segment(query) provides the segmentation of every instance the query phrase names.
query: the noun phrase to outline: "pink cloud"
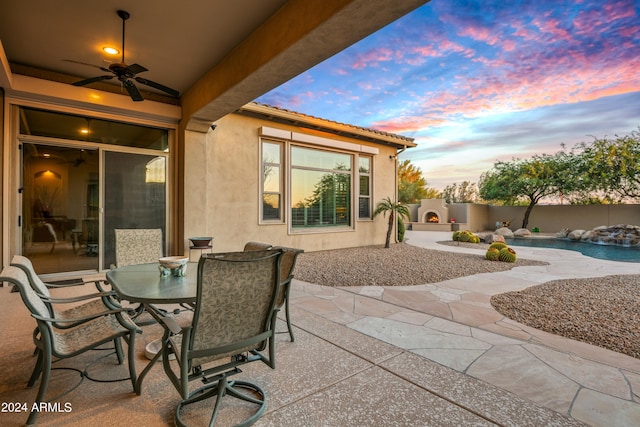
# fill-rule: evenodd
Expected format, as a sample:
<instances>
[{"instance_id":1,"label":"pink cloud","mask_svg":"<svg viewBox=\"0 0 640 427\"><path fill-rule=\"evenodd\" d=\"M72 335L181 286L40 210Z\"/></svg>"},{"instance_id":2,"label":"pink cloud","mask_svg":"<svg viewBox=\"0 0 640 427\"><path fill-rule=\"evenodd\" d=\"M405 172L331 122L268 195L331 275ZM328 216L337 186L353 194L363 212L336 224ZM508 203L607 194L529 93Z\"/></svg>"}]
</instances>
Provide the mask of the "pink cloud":
<instances>
[{"instance_id":1,"label":"pink cloud","mask_svg":"<svg viewBox=\"0 0 640 427\"><path fill-rule=\"evenodd\" d=\"M408 133L439 126L445 123L445 119L438 119L430 117L410 116L404 116L406 117L401 117L378 121L373 123L371 127L386 132L395 133L399 134Z\"/></svg>"},{"instance_id":2,"label":"pink cloud","mask_svg":"<svg viewBox=\"0 0 640 427\"><path fill-rule=\"evenodd\" d=\"M489 29L481 27L470 27L472 26L461 29L457 34L464 37L469 37L475 40L480 41L486 43L490 45L495 45L499 40L499 35L491 32Z\"/></svg>"},{"instance_id":3,"label":"pink cloud","mask_svg":"<svg viewBox=\"0 0 640 427\"><path fill-rule=\"evenodd\" d=\"M570 40L574 37L565 29L560 27L561 23L556 19L550 18L548 17L544 20L538 18L533 20L533 24L539 29L542 34L547 34L552 35L556 39Z\"/></svg>"},{"instance_id":4,"label":"pink cloud","mask_svg":"<svg viewBox=\"0 0 640 427\"><path fill-rule=\"evenodd\" d=\"M355 69L363 69L370 66L378 66L380 62L384 62L389 61L394 57L394 52L390 48L384 47L379 47L381 48L371 49L358 55L357 56L351 66Z\"/></svg>"}]
</instances>

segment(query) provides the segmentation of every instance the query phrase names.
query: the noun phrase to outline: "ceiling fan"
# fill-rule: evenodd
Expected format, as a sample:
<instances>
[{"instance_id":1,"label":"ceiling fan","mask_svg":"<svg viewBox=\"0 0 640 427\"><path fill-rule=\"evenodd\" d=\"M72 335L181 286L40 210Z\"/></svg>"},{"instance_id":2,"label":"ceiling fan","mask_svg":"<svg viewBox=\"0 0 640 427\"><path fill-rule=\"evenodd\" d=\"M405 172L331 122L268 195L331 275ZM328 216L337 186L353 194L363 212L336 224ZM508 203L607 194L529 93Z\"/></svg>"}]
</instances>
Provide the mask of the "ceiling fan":
<instances>
[{"instance_id":1,"label":"ceiling fan","mask_svg":"<svg viewBox=\"0 0 640 427\"><path fill-rule=\"evenodd\" d=\"M90 78L72 83L75 86L84 86L93 83L112 79L115 77L120 81L133 101L143 101L144 99L134 82L134 80L139 83L162 91L173 97L178 97L178 91L163 85L141 77L136 75L149 70L138 64L127 65L125 62L125 21L131 17L129 13L123 10L118 10L117 13L122 20L122 57L121 62L109 64L108 68L82 62L69 60L64 61L90 66L111 74Z\"/></svg>"}]
</instances>

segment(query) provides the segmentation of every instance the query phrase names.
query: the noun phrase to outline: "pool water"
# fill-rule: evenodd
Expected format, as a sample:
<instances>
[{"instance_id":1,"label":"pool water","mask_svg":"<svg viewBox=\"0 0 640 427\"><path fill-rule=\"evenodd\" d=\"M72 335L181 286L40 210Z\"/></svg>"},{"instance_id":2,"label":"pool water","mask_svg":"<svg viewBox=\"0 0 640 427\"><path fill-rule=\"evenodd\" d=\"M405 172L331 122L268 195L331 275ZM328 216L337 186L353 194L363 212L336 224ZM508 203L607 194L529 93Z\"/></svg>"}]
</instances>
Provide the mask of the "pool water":
<instances>
[{"instance_id":1,"label":"pool water","mask_svg":"<svg viewBox=\"0 0 640 427\"><path fill-rule=\"evenodd\" d=\"M601 259L624 262L640 262L640 246L624 247L609 245L604 245L573 241L564 239L526 238L517 238L515 239L507 239L508 244L514 246L539 247L578 251L586 256Z\"/></svg>"}]
</instances>

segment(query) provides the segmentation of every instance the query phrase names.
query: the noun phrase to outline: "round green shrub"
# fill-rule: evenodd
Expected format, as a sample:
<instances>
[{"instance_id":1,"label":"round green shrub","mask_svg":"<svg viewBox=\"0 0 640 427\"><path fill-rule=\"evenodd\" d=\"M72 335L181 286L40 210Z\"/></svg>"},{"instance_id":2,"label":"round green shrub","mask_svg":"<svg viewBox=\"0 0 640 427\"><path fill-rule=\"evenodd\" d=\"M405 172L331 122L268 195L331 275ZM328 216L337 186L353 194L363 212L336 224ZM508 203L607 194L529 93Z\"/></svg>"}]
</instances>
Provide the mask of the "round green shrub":
<instances>
[{"instance_id":1,"label":"round green shrub","mask_svg":"<svg viewBox=\"0 0 640 427\"><path fill-rule=\"evenodd\" d=\"M501 242L494 242L489 246L489 250L490 249L494 248L499 250L500 251L502 249L507 248L507 246L505 243Z\"/></svg>"},{"instance_id":2,"label":"round green shrub","mask_svg":"<svg viewBox=\"0 0 640 427\"><path fill-rule=\"evenodd\" d=\"M460 232L461 231L457 230L453 232L452 236L452 240L454 241L458 241L459 239Z\"/></svg>"},{"instance_id":3,"label":"round green shrub","mask_svg":"<svg viewBox=\"0 0 640 427\"><path fill-rule=\"evenodd\" d=\"M404 222L402 218L398 217L397 220L398 220L397 225L397 237L399 242L403 242L406 229Z\"/></svg>"},{"instance_id":4,"label":"round green shrub","mask_svg":"<svg viewBox=\"0 0 640 427\"><path fill-rule=\"evenodd\" d=\"M494 248L489 248L486 253L485 256L486 259L492 261L498 261L500 253L498 249Z\"/></svg>"},{"instance_id":5,"label":"round green shrub","mask_svg":"<svg viewBox=\"0 0 640 427\"><path fill-rule=\"evenodd\" d=\"M459 241L464 242L469 242L472 236L472 234L471 233L467 231L464 231L459 234Z\"/></svg>"},{"instance_id":6,"label":"round green shrub","mask_svg":"<svg viewBox=\"0 0 640 427\"><path fill-rule=\"evenodd\" d=\"M516 256L516 252L512 249L508 247L501 249L499 253L499 260L504 262L508 262L512 263L516 261L517 257Z\"/></svg>"},{"instance_id":7,"label":"round green shrub","mask_svg":"<svg viewBox=\"0 0 640 427\"><path fill-rule=\"evenodd\" d=\"M480 237L474 234L473 234L470 240L471 243L476 243L476 244L480 242Z\"/></svg>"}]
</instances>

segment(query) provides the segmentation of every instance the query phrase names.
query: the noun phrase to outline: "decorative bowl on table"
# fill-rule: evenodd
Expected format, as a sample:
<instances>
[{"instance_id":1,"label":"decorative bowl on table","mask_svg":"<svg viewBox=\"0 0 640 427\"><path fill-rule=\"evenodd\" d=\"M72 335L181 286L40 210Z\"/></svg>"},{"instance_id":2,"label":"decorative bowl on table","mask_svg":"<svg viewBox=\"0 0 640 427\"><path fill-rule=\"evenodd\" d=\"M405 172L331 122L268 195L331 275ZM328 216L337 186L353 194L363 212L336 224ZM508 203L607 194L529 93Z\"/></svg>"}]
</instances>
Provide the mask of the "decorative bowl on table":
<instances>
[{"instance_id":1,"label":"decorative bowl on table","mask_svg":"<svg viewBox=\"0 0 640 427\"><path fill-rule=\"evenodd\" d=\"M187 264L189 261L189 257L179 256L171 256L159 258L159 269L162 276L172 275L180 277L186 275Z\"/></svg>"},{"instance_id":2,"label":"decorative bowl on table","mask_svg":"<svg viewBox=\"0 0 640 427\"><path fill-rule=\"evenodd\" d=\"M213 238L214 237L192 237L188 239L191 241L193 247L196 248L207 248L210 244L210 243Z\"/></svg>"}]
</instances>

